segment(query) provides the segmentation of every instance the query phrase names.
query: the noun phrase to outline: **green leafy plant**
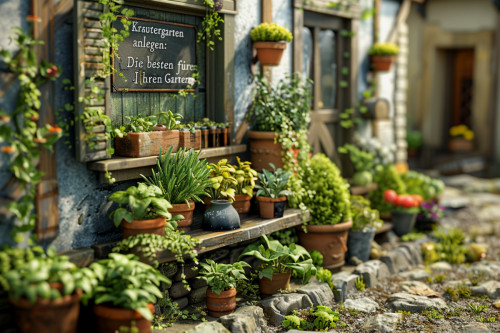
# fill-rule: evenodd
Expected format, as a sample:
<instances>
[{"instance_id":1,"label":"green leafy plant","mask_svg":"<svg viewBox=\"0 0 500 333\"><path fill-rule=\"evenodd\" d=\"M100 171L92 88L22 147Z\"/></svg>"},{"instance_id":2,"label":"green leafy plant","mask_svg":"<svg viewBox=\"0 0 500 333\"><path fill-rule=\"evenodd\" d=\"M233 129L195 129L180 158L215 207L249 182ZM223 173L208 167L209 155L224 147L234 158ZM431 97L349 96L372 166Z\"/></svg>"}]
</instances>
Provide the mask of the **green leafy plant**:
<instances>
[{"instance_id":1,"label":"green leafy plant","mask_svg":"<svg viewBox=\"0 0 500 333\"><path fill-rule=\"evenodd\" d=\"M388 203L384 198L385 191L389 189L394 190L398 194L402 194L406 192L406 187L395 167L392 163L384 166L378 166L374 175L374 180L378 186L376 190L370 192L369 199L373 208L378 210L381 213L390 213L393 208L392 204Z\"/></svg>"},{"instance_id":2,"label":"green leafy plant","mask_svg":"<svg viewBox=\"0 0 500 333\"><path fill-rule=\"evenodd\" d=\"M338 148L339 153L348 154L356 172L353 176L353 184L361 186L366 186L370 184L373 180L373 176L371 171L373 167L373 154L362 150L355 146L351 144L346 144Z\"/></svg>"},{"instance_id":3,"label":"green leafy plant","mask_svg":"<svg viewBox=\"0 0 500 333\"><path fill-rule=\"evenodd\" d=\"M236 156L238 164L235 168L235 172L234 176L237 182L236 190L236 194L243 194L253 196L253 191L255 187L255 180L257 180L257 171L251 168L251 162L247 161L242 162L238 156Z\"/></svg>"},{"instance_id":4,"label":"green leafy plant","mask_svg":"<svg viewBox=\"0 0 500 333\"><path fill-rule=\"evenodd\" d=\"M175 113L174 113L170 110L166 111L158 112L158 113L154 115L156 119L156 125L163 126L164 126L166 130L173 130L183 117L181 114Z\"/></svg>"},{"instance_id":5,"label":"green leafy plant","mask_svg":"<svg viewBox=\"0 0 500 333\"><path fill-rule=\"evenodd\" d=\"M289 246L284 246L276 240L269 240L266 235L262 235L260 240L247 246L239 257L239 259L245 256L253 256L263 262L259 270L259 278L265 277L271 280L273 273L285 273L293 270L298 271L299 275L303 277L303 282L307 282L311 276L316 273L316 269L308 252L302 246L293 244Z\"/></svg>"},{"instance_id":6,"label":"green leafy plant","mask_svg":"<svg viewBox=\"0 0 500 333\"><path fill-rule=\"evenodd\" d=\"M0 58L7 66L8 70L16 75L19 83L19 87L15 109L9 112L0 108L0 150L9 161L9 170L20 184L20 198L7 204L9 211L16 216L17 220L10 234L15 242L21 242L24 238L23 233L34 230L37 216L34 212L35 208L35 196L36 186L41 182L43 174L37 167L38 161L42 148L52 151L54 145L62 135L62 130L58 125L44 124L40 127L37 123L39 119L39 110L41 106L41 93L38 87L47 81L55 81L62 71L60 67L42 60L39 64L34 48L44 42L34 40L19 27L13 27L12 40L19 49L16 55L6 50L0 50ZM33 239L36 239L36 235L32 234Z\"/></svg>"},{"instance_id":7,"label":"green leafy plant","mask_svg":"<svg viewBox=\"0 0 500 333\"><path fill-rule=\"evenodd\" d=\"M376 43L370 48L369 52L368 50L369 55L396 55L399 53L399 49L396 44L390 43Z\"/></svg>"},{"instance_id":8,"label":"green leafy plant","mask_svg":"<svg viewBox=\"0 0 500 333\"><path fill-rule=\"evenodd\" d=\"M406 140L408 145L408 149L412 149L416 150L420 148L422 145L422 135L421 131L417 130L412 130L408 129L406 135Z\"/></svg>"},{"instance_id":9,"label":"green leafy plant","mask_svg":"<svg viewBox=\"0 0 500 333\"><path fill-rule=\"evenodd\" d=\"M122 137L126 136L130 132L135 133L146 132L150 132L154 131L154 126L156 121L156 117L152 115L148 116L143 116L140 115L136 116L127 116L125 117L128 122L121 126L117 128L113 129L113 135L118 137Z\"/></svg>"},{"instance_id":10,"label":"green leafy plant","mask_svg":"<svg viewBox=\"0 0 500 333\"><path fill-rule=\"evenodd\" d=\"M474 269L468 273L468 278L471 283L473 286L477 286L480 282L484 281L488 276L488 275L487 271Z\"/></svg>"},{"instance_id":11,"label":"green leafy plant","mask_svg":"<svg viewBox=\"0 0 500 333\"><path fill-rule=\"evenodd\" d=\"M379 211L370 208L370 202L362 196L351 196L351 208L353 225L352 230L355 231L360 231L364 230L368 227L381 228L384 222L379 218Z\"/></svg>"},{"instance_id":12,"label":"green leafy plant","mask_svg":"<svg viewBox=\"0 0 500 333\"><path fill-rule=\"evenodd\" d=\"M170 147L166 154L162 156L161 151L157 163L157 169L152 169L152 177L141 176L148 184L157 186L160 188L164 198L172 204L188 203L192 200L202 202L199 196L207 194L207 188L211 186L209 170L205 159L199 159L200 151L182 148L175 154L172 153L172 147Z\"/></svg>"},{"instance_id":13,"label":"green leafy plant","mask_svg":"<svg viewBox=\"0 0 500 333\"><path fill-rule=\"evenodd\" d=\"M203 3L206 7L206 12L202 22L202 27L198 33L198 37L197 41L199 44L202 40L206 40L208 48L213 52L216 40L222 41L221 31L219 25L225 22L224 21L219 14L215 7L214 0L203 0Z\"/></svg>"},{"instance_id":14,"label":"green leafy plant","mask_svg":"<svg viewBox=\"0 0 500 333\"><path fill-rule=\"evenodd\" d=\"M256 42L263 41L280 42L278 41L290 42L293 38L292 33L285 27L279 25L275 23L261 23L256 27L251 30L250 34L252 41Z\"/></svg>"},{"instance_id":15,"label":"green leafy plant","mask_svg":"<svg viewBox=\"0 0 500 333\"><path fill-rule=\"evenodd\" d=\"M445 186L443 181L439 179L433 178L421 173L416 171L411 170L401 174L401 180L405 183L406 189L406 193L411 194L416 194L422 196L424 201L429 202L435 200L443 191Z\"/></svg>"},{"instance_id":16,"label":"green leafy plant","mask_svg":"<svg viewBox=\"0 0 500 333\"><path fill-rule=\"evenodd\" d=\"M309 224L319 225L330 224L335 224L347 221L351 218L351 210L349 186L344 178L343 179L338 168L328 157L323 154L315 154L311 161L310 167L306 172L303 181L303 186L312 192L312 196L305 197L303 201L310 211L311 217Z\"/></svg>"},{"instance_id":17,"label":"green leafy plant","mask_svg":"<svg viewBox=\"0 0 500 333\"><path fill-rule=\"evenodd\" d=\"M191 313L187 310L180 310L178 303L167 297L164 297L158 301L157 306L160 309L156 311L152 324L152 329L159 330L167 328L172 326L176 322L180 319L184 319L197 321L200 320L205 323L206 319L206 314L204 311L200 310L194 313Z\"/></svg>"},{"instance_id":18,"label":"green leafy plant","mask_svg":"<svg viewBox=\"0 0 500 333\"><path fill-rule=\"evenodd\" d=\"M291 315L285 316L282 326L288 329L295 329L303 331L325 331L336 327L340 317L339 313L335 312L329 307L320 305L313 308L308 311L306 310L298 312L293 310Z\"/></svg>"},{"instance_id":19,"label":"green leafy plant","mask_svg":"<svg viewBox=\"0 0 500 333\"><path fill-rule=\"evenodd\" d=\"M238 181L236 180L235 175L236 170L235 167L229 164L227 159L222 159L217 162L217 164L211 163L208 165L210 172L210 185L207 189L207 194L214 200L227 200L234 201L235 199L236 189L238 185Z\"/></svg>"},{"instance_id":20,"label":"green leafy plant","mask_svg":"<svg viewBox=\"0 0 500 333\"><path fill-rule=\"evenodd\" d=\"M201 276L197 277L206 281L211 291L219 295L224 291L228 290L235 287L239 279L245 280L247 279L245 275L244 267L251 267L249 264L243 261L236 262L231 265L220 263L215 263L212 259L207 259L205 263L201 263L202 268L200 272Z\"/></svg>"},{"instance_id":21,"label":"green leafy plant","mask_svg":"<svg viewBox=\"0 0 500 333\"><path fill-rule=\"evenodd\" d=\"M74 294L78 290L82 290L85 294L83 300L86 302L97 285L97 280L92 271L87 268L79 268L74 264L70 262L67 256L61 256L56 254L55 248L52 247L47 250L46 254L41 250L36 250L37 255L30 251L26 253L29 260L22 262L16 262L8 269L2 272L2 279L10 297L16 302L20 297L27 299L31 304L35 304L38 298L50 300L54 300L59 299L66 295Z\"/></svg>"},{"instance_id":22,"label":"green leafy plant","mask_svg":"<svg viewBox=\"0 0 500 333\"><path fill-rule=\"evenodd\" d=\"M317 280L328 284L331 290L335 292L336 288L332 281L332 273L330 270L320 267L319 269L318 267L316 274L316 278Z\"/></svg>"},{"instance_id":23,"label":"green leafy plant","mask_svg":"<svg viewBox=\"0 0 500 333\"><path fill-rule=\"evenodd\" d=\"M273 240L277 240L282 244L288 246L293 243L298 243L299 239L298 238L297 233L294 227L292 227L287 229L276 231L274 232L269 235L269 239ZM313 260L314 262L314 257Z\"/></svg>"},{"instance_id":24,"label":"green leafy plant","mask_svg":"<svg viewBox=\"0 0 500 333\"><path fill-rule=\"evenodd\" d=\"M471 296L471 289L464 283L459 283L453 287L449 286L445 288L445 293L449 295L452 299L456 301L461 297L466 298L470 298Z\"/></svg>"},{"instance_id":25,"label":"green leafy plant","mask_svg":"<svg viewBox=\"0 0 500 333\"><path fill-rule=\"evenodd\" d=\"M109 305L115 307L131 309L139 312L142 316L148 320L153 320L153 315L147 306L151 303L155 304L157 299L164 297L158 288L161 282L171 285L171 281L151 266L137 260L137 257L131 254L125 255L117 253L110 253L109 258L92 263L89 268L97 275L98 283L94 294L95 304L100 304Z\"/></svg>"},{"instance_id":26,"label":"green leafy plant","mask_svg":"<svg viewBox=\"0 0 500 333\"><path fill-rule=\"evenodd\" d=\"M436 238L435 249L439 255L439 260L444 260L450 263L455 264L460 264L465 262L465 254L467 250L464 244L465 240L465 235L461 229L457 228L437 228L431 235L435 240Z\"/></svg>"},{"instance_id":27,"label":"green leafy plant","mask_svg":"<svg viewBox=\"0 0 500 333\"><path fill-rule=\"evenodd\" d=\"M365 290L365 286L366 287L362 276L358 276L355 281L355 283L356 289L362 292Z\"/></svg>"},{"instance_id":28,"label":"green leafy plant","mask_svg":"<svg viewBox=\"0 0 500 333\"><path fill-rule=\"evenodd\" d=\"M286 189L290 175L290 173L285 171L280 168L276 169L275 165L269 162L272 171L263 168L263 173L258 173L259 184L254 185L258 190L255 196L261 196L273 198L278 198L278 197L291 195L293 193L291 191Z\"/></svg>"},{"instance_id":29,"label":"green leafy plant","mask_svg":"<svg viewBox=\"0 0 500 333\"><path fill-rule=\"evenodd\" d=\"M394 163L394 158L396 151L396 144L383 144L377 137L366 138L359 134L360 133L355 133L353 137L353 142L356 147L373 155L373 172L375 173L379 167Z\"/></svg>"},{"instance_id":30,"label":"green leafy plant","mask_svg":"<svg viewBox=\"0 0 500 333\"><path fill-rule=\"evenodd\" d=\"M139 183L138 186L131 186L125 191L115 191L107 200L118 203L120 207L113 211L110 215L114 222L115 226L118 227L123 220L130 222L134 220L145 220L160 217L164 217L169 221L172 217L168 210L173 207L163 196L162 192L159 187L152 185L147 185L143 183ZM121 207L126 204L127 208Z\"/></svg>"},{"instance_id":31,"label":"green leafy plant","mask_svg":"<svg viewBox=\"0 0 500 333\"><path fill-rule=\"evenodd\" d=\"M468 305L472 312L477 315L483 312L486 312L488 305L484 304L478 304L468 303Z\"/></svg>"}]
</instances>

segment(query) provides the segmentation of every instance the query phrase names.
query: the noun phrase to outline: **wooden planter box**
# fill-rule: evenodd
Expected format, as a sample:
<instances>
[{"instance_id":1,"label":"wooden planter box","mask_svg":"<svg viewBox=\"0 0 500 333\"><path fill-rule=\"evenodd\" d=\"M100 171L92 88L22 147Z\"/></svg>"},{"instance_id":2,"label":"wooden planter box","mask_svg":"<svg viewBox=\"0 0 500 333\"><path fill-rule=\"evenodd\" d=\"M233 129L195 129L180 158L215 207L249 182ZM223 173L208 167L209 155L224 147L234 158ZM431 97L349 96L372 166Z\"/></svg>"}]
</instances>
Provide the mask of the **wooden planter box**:
<instances>
[{"instance_id":1,"label":"wooden planter box","mask_svg":"<svg viewBox=\"0 0 500 333\"><path fill-rule=\"evenodd\" d=\"M115 138L115 153L120 156L135 157L143 157L159 155L160 147L163 154L165 152L172 146L172 152L176 152L179 147L179 130L171 130L169 131L158 131L134 133L129 132L128 135L122 138Z\"/></svg>"},{"instance_id":2,"label":"wooden planter box","mask_svg":"<svg viewBox=\"0 0 500 333\"><path fill-rule=\"evenodd\" d=\"M201 148L202 143L201 134L201 130L195 130L194 134L189 131L180 131L179 136L179 147L192 148L196 150L200 150Z\"/></svg>"}]
</instances>

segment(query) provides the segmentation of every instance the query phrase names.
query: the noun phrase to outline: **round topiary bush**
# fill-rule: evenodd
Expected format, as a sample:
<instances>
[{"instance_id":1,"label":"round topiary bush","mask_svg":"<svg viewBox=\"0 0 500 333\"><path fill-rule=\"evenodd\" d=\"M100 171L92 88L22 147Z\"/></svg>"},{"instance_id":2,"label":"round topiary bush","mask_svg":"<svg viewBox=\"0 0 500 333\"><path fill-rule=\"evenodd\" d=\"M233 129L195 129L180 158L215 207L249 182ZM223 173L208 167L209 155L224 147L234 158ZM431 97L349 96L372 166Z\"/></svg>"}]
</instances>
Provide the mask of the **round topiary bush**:
<instances>
[{"instance_id":1,"label":"round topiary bush","mask_svg":"<svg viewBox=\"0 0 500 333\"><path fill-rule=\"evenodd\" d=\"M303 182L304 186L315 195L305 197L303 201L309 211L311 216L309 224L314 225L332 225L347 221L351 218L351 211L349 186L346 180L342 177L338 168L328 157L323 154L317 154L312 158L310 168L306 170Z\"/></svg>"}]
</instances>

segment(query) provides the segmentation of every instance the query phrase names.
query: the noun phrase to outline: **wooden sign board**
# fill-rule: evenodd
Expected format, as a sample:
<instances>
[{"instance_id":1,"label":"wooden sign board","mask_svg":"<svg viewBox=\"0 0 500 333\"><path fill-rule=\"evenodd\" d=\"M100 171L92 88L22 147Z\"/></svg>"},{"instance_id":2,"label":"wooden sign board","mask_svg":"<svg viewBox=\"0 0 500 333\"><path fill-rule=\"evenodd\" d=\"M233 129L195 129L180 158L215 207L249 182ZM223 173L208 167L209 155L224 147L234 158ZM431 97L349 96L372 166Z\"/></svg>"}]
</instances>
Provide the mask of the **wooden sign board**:
<instances>
[{"instance_id":1,"label":"wooden sign board","mask_svg":"<svg viewBox=\"0 0 500 333\"><path fill-rule=\"evenodd\" d=\"M182 90L193 91L196 81L193 76L197 71L197 45L196 40L197 32L195 26L133 17L128 19L132 22L129 29L130 35L121 42L118 51L119 57L114 56L114 68L125 76L126 81L116 73L113 77L113 88L118 91L175 91ZM119 18L114 22L114 26L118 31L123 28Z\"/></svg>"}]
</instances>

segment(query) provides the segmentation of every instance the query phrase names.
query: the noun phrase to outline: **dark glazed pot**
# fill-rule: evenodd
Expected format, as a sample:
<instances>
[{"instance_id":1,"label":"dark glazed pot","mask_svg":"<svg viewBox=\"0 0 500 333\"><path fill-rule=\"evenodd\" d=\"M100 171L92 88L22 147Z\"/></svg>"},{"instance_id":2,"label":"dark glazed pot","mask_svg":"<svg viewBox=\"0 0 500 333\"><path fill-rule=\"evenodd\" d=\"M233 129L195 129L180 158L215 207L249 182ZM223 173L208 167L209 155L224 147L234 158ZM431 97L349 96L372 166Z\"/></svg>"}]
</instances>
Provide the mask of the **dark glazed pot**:
<instances>
[{"instance_id":1,"label":"dark glazed pot","mask_svg":"<svg viewBox=\"0 0 500 333\"><path fill-rule=\"evenodd\" d=\"M392 218L393 230L396 234L396 235L400 237L411 232L415 226L416 220L416 215L418 215L414 213L396 212L392 212Z\"/></svg>"},{"instance_id":2,"label":"dark glazed pot","mask_svg":"<svg viewBox=\"0 0 500 333\"><path fill-rule=\"evenodd\" d=\"M232 230L240 228L240 218L238 213L230 201L224 200L211 200L211 202L204 214L204 218L203 225L205 229L214 230Z\"/></svg>"},{"instance_id":3,"label":"dark glazed pot","mask_svg":"<svg viewBox=\"0 0 500 333\"><path fill-rule=\"evenodd\" d=\"M362 261L366 261L369 259L372 240L373 242L374 236L375 228L371 227L366 231L355 231L349 230L347 243L348 249L346 257L348 259L352 257L356 257Z\"/></svg>"}]
</instances>

